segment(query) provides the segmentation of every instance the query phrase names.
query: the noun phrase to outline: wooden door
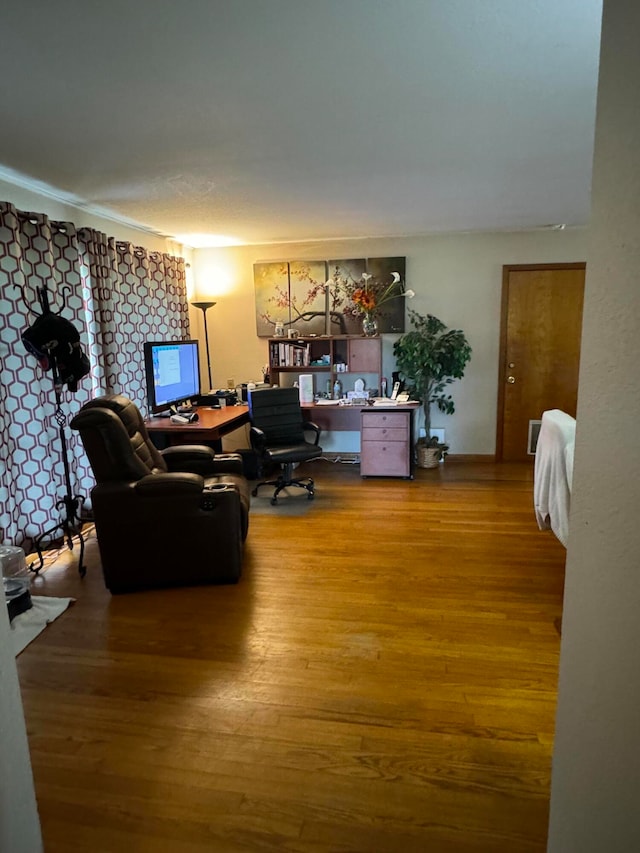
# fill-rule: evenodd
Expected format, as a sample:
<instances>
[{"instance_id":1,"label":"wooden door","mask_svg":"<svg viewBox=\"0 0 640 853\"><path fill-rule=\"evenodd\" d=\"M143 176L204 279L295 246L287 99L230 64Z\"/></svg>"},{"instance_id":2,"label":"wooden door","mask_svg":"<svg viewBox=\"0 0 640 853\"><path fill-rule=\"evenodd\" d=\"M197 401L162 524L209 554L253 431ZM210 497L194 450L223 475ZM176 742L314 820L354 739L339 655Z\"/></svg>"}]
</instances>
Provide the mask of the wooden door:
<instances>
[{"instance_id":1,"label":"wooden door","mask_svg":"<svg viewBox=\"0 0 640 853\"><path fill-rule=\"evenodd\" d=\"M576 413L585 271L585 263L574 264L505 266L503 270L502 316L499 381L496 458L500 461L533 461L533 456L528 453L529 421L540 419L544 410L558 408L575 417Z\"/></svg>"}]
</instances>

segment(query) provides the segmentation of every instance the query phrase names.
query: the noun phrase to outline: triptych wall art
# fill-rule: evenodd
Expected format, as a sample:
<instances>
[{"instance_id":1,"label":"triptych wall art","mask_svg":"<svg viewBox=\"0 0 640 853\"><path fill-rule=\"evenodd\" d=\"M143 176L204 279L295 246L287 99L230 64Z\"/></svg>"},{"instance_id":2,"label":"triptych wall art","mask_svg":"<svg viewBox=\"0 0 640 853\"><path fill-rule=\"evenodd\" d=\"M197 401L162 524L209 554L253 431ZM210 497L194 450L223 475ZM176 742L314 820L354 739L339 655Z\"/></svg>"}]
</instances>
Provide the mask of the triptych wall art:
<instances>
[{"instance_id":1,"label":"triptych wall art","mask_svg":"<svg viewBox=\"0 0 640 853\"><path fill-rule=\"evenodd\" d=\"M401 298L405 291L406 257L391 258L347 259L320 261L298 261L262 262L254 264L257 334L261 337L273 337L277 323L283 323L285 336L288 329L295 329L300 336L331 334L329 335L361 334L363 311L357 303L362 297L362 290L367 292L380 333L405 332L405 300ZM376 299L385 301L377 306Z\"/></svg>"}]
</instances>

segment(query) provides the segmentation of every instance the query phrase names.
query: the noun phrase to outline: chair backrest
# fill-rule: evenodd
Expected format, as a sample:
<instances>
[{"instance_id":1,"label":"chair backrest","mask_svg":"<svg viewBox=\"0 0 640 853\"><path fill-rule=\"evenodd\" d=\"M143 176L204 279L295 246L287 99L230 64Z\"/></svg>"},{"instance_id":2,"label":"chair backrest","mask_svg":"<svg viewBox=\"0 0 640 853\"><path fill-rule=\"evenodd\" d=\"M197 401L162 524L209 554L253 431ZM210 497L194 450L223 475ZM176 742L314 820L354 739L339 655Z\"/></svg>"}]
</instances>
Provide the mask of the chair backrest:
<instances>
[{"instance_id":1,"label":"chair backrest","mask_svg":"<svg viewBox=\"0 0 640 853\"><path fill-rule=\"evenodd\" d=\"M305 441L302 412L297 388L271 388L269 389L256 389L249 392L249 412L252 425L257 427L265 433L265 446L281 446L297 444Z\"/></svg>"},{"instance_id":2,"label":"chair backrest","mask_svg":"<svg viewBox=\"0 0 640 853\"><path fill-rule=\"evenodd\" d=\"M71 427L79 432L97 482L136 481L149 474L167 472L167 466L161 455L150 440L142 415L133 402L123 395L108 395L92 399L84 405L70 423Z\"/></svg>"}]
</instances>

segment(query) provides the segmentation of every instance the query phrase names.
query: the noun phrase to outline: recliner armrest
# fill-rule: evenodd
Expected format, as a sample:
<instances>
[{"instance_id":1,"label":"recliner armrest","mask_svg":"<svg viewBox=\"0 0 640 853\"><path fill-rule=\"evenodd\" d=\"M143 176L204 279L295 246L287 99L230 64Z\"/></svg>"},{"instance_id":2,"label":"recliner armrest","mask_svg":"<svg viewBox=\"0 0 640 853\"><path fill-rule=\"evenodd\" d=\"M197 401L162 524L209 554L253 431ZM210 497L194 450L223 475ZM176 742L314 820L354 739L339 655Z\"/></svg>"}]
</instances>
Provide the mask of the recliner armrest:
<instances>
[{"instance_id":1,"label":"recliner armrest","mask_svg":"<svg viewBox=\"0 0 640 853\"><path fill-rule=\"evenodd\" d=\"M161 454L170 472L189 472L205 476L210 476L218 474L243 474L242 458L240 454L232 453L216 453L212 448L202 445L183 445L166 448Z\"/></svg>"},{"instance_id":2,"label":"recliner armrest","mask_svg":"<svg viewBox=\"0 0 640 853\"><path fill-rule=\"evenodd\" d=\"M211 463L215 456L215 451L210 447L203 445L182 445L178 446L172 446L160 451L162 457L167 465L169 471L190 471L192 465L198 467Z\"/></svg>"},{"instance_id":3,"label":"recliner armrest","mask_svg":"<svg viewBox=\"0 0 640 853\"><path fill-rule=\"evenodd\" d=\"M95 513L97 527L101 526L108 517L110 520L126 518L130 521L143 506L153 505L157 508L162 507L170 515L178 505L183 510L189 506L196 508L199 504L205 491L205 480L197 474L185 473L157 473L148 475L136 481L110 481L95 485L91 491L91 502L94 510L100 509Z\"/></svg>"},{"instance_id":4,"label":"recliner armrest","mask_svg":"<svg viewBox=\"0 0 640 853\"><path fill-rule=\"evenodd\" d=\"M166 495L173 498L191 495L201 495L204 488L204 480L199 474L184 472L174 472L170 473L160 473L145 476L134 484L135 493L145 497Z\"/></svg>"},{"instance_id":5,"label":"recliner armrest","mask_svg":"<svg viewBox=\"0 0 640 853\"><path fill-rule=\"evenodd\" d=\"M243 475L244 468L241 454L230 452L228 453L220 453L216 454L213 463L214 467L211 474L234 474Z\"/></svg>"}]
</instances>

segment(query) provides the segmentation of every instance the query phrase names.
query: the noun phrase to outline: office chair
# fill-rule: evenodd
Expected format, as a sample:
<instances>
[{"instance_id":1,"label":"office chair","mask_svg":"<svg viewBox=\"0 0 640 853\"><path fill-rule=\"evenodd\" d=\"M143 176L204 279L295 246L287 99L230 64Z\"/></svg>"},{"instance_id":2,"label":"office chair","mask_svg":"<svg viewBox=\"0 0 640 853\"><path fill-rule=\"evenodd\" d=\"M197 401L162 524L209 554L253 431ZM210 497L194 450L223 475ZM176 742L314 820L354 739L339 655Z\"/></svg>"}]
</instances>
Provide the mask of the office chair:
<instances>
[{"instance_id":1,"label":"office chair","mask_svg":"<svg viewBox=\"0 0 640 853\"><path fill-rule=\"evenodd\" d=\"M255 497L262 486L271 486L275 487L271 501L271 505L276 505L278 496L283 489L293 486L305 489L309 500L314 498L314 481L310 478L293 478L294 464L319 457L322 453L322 448L318 444L321 431L320 427L310 422L303 422L298 388L272 388L251 390L249 396L249 411L251 424L250 435L251 444L263 464L281 464L281 472L277 479L260 482L251 492ZM315 432L315 441L312 443L306 440L305 432Z\"/></svg>"},{"instance_id":2,"label":"office chair","mask_svg":"<svg viewBox=\"0 0 640 853\"><path fill-rule=\"evenodd\" d=\"M96 481L91 493L92 509L105 584L112 593L171 586L211 583L235 583L240 579L244 541L247 535L250 503L249 485L242 473L242 458L236 454L216 454L210 447L195 445L175 446L159 452L152 443L140 412L132 401L121 395L106 395L87 402L69 424L79 433Z\"/></svg>"}]
</instances>

